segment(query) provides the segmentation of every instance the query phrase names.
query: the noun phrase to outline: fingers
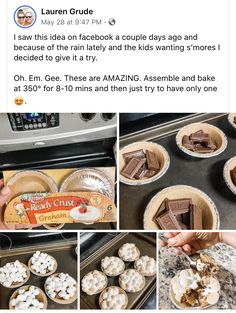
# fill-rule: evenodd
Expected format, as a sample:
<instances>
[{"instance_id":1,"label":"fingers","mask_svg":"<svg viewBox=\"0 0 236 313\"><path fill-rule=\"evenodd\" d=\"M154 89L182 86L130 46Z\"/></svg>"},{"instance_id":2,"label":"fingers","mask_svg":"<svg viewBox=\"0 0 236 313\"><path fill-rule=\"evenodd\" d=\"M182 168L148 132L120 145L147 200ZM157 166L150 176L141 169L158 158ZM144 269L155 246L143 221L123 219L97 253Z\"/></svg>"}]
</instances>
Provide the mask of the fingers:
<instances>
[{"instance_id":1,"label":"fingers","mask_svg":"<svg viewBox=\"0 0 236 313\"><path fill-rule=\"evenodd\" d=\"M194 233L192 232L183 232L179 233L175 236L168 239L168 246L178 247L182 247L186 244L190 243L191 241L195 239L194 237Z\"/></svg>"},{"instance_id":2,"label":"fingers","mask_svg":"<svg viewBox=\"0 0 236 313\"><path fill-rule=\"evenodd\" d=\"M9 187L7 186L5 186L1 188L0 193L0 208L2 208L7 201L7 200L10 195L11 191Z\"/></svg>"},{"instance_id":3,"label":"fingers","mask_svg":"<svg viewBox=\"0 0 236 313\"><path fill-rule=\"evenodd\" d=\"M168 239L173 237L177 235L178 234L180 233L178 232L165 232L164 234L164 238L165 237ZM164 241L161 240L159 241L160 247L164 247L168 245L169 244Z\"/></svg>"}]
</instances>

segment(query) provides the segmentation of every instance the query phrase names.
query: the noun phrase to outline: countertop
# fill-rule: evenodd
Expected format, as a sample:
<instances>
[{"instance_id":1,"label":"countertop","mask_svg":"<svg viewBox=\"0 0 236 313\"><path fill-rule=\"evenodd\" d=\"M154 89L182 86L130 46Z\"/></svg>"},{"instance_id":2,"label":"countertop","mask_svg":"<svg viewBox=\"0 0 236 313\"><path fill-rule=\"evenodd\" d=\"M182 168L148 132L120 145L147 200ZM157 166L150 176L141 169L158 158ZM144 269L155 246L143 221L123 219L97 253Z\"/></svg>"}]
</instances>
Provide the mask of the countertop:
<instances>
[{"instance_id":1,"label":"countertop","mask_svg":"<svg viewBox=\"0 0 236 313\"><path fill-rule=\"evenodd\" d=\"M209 309L236 309L236 250L229 246L220 242L219 244L207 249L202 250L215 260L220 268L219 272L217 276L219 280L221 287L220 297L218 303ZM182 256L176 256L174 249L169 247L164 247L159 250L159 309L177 309L172 303L169 297L169 289L170 281L179 271L184 269L189 268L189 264L187 260Z\"/></svg>"}]
</instances>

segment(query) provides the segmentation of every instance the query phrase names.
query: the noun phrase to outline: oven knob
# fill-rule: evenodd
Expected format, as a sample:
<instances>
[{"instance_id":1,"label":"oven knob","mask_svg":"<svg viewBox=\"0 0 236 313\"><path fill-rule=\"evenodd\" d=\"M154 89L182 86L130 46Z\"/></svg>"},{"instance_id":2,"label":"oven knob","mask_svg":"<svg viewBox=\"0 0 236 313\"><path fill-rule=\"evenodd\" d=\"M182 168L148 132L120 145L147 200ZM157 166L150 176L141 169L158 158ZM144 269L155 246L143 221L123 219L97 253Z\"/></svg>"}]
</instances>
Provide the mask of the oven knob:
<instances>
[{"instance_id":1,"label":"oven knob","mask_svg":"<svg viewBox=\"0 0 236 313\"><path fill-rule=\"evenodd\" d=\"M31 124L29 124L29 128L32 129L33 129L33 125Z\"/></svg>"},{"instance_id":2,"label":"oven knob","mask_svg":"<svg viewBox=\"0 0 236 313\"><path fill-rule=\"evenodd\" d=\"M102 113L101 115L103 120L108 121L112 119L116 114L114 113Z\"/></svg>"},{"instance_id":3,"label":"oven knob","mask_svg":"<svg viewBox=\"0 0 236 313\"><path fill-rule=\"evenodd\" d=\"M48 124L44 123L41 125L45 128L47 125Z\"/></svg>"},{"instance_id":4,"label":"oven knob","mask_svg":"<svg viewBox=\"0 0 236 313\"><path fill-rule=\"evenodd\" d=\"M96 115L96 113L81 113L80 116L82 120L88 122L86 121L91 121Z\"/></svg>"},{"instance_id":5,"label":"oven knob","mask_svg":"<svg viewBox=\"0 0 236 313\"><path fill-rule=\"evenodd\" d=\"M38 126L39 125L35 124L32 126L36 129Z\"/></svg>"},{"instance_id":6,"label":"oven knob","mask_svg":"<svg viewBox=\"0 0 236 313\"><path fill-rule=\"evenodd\" d=\"M38 127L41 128L42 126L42 124L40 123L38 123Z\"/></svg>"},{"instance_id":7,"label":"oven knob","mask_svg":"<svg viewBox=\"0 0 236 313\"><path fill-rule=\"evenodd\" d=\"M23 127L27 130L29 129L29 126L27 124Z\"/></svg>"}]
</instances>

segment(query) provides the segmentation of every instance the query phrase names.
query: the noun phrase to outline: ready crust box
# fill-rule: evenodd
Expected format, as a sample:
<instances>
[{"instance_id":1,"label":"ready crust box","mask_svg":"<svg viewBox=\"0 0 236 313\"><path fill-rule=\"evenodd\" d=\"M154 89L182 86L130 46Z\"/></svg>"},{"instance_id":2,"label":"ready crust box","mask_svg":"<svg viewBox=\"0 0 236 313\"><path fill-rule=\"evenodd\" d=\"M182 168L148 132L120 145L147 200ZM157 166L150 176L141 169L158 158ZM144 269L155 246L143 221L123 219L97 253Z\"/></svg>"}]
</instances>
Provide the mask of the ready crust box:
<instances>
[{"instance_id":1,"label":"ready crust box","mask_svg":"<svg viewBox=\"0 0 236 313\"><path fill-rule=\"evenodd\" d=\"M45 224L56 223L78 223L91 224L97 222L116 222L116 208L111 199L97 192L67 192L65 193L45 193L23 194L11 200L6 207L4 214L4 222L7 224Z\"/></svg>"},{"instance_id":2,"label":"ready crust box","mask_svg":"<svg viewBox=\"0 0 236 313\"><path fill-rule=\"evenodd\" d=\"M22 171L7 171L3 172L5 185L6 183L12 191L4 213L4 220L6 224L49 224L78 223L91 224L97 222L116 222L116 208L113 202L114 198L115 167L109 168L53 169L28 170Z\"/></svg>"}]
</instances>

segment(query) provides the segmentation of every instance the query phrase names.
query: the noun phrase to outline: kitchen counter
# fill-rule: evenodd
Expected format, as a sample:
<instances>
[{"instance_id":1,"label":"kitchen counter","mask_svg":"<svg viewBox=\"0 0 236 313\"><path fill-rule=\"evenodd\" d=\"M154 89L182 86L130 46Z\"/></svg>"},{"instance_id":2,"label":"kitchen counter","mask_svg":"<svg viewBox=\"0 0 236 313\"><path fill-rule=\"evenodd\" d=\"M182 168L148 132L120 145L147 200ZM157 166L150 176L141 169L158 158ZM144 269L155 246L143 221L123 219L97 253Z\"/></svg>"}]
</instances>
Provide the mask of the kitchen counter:
<instances>
[{"instance_id":1,"label":"kitchen counter","mask_svg":"<svg viewBox=\"0 0 236 313\"><path fill-rule=\"evenodd\" d=\"M236 309L236 250L226 244L220 243L210 248L203 250L207 254L214 259L220 268L220 270L217 276L219 280L221 287L220 298L217 304L211 307L210 309ZM173 248L166 247L160 249L159 254L159 309L177 309L172 303L169 297L169 288L170 282L177 272L184 269L189 268L189 264L187 260L182 256L177 257Z\"/></svg>"}]
</instances>

